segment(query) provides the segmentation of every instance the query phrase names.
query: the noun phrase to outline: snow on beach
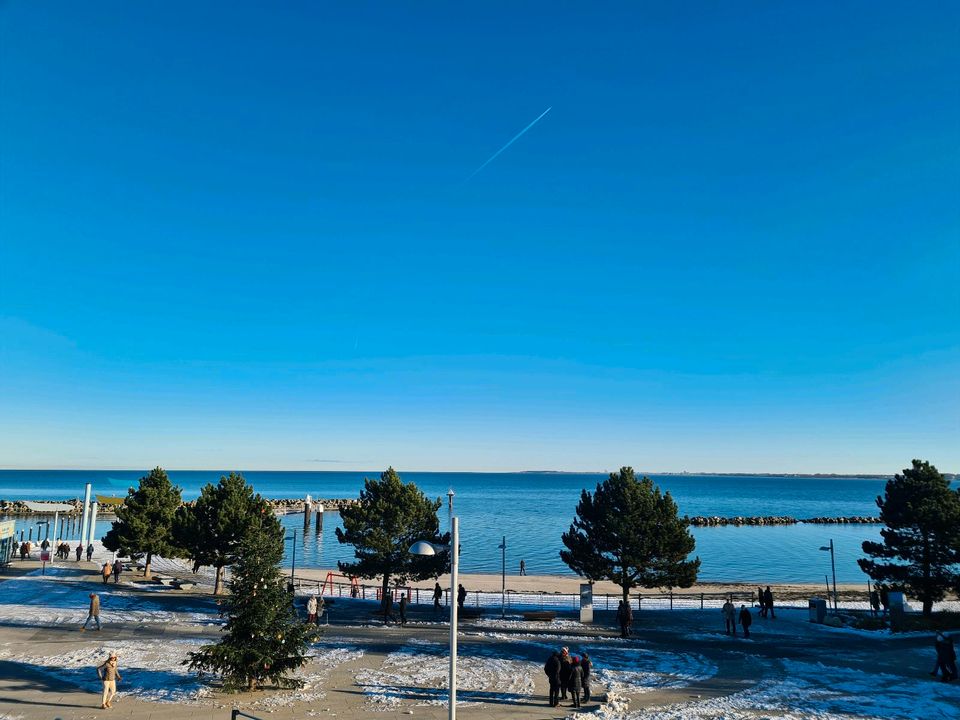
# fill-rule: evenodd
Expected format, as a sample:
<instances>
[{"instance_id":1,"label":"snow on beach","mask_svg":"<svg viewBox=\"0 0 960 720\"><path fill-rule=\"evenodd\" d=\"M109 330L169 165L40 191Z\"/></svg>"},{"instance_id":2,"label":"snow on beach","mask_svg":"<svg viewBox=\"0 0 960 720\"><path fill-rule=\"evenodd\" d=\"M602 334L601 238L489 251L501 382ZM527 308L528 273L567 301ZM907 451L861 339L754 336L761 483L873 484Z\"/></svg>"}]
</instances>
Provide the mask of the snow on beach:
<instances>
[{"instance_id":1,"label":"snow on beach","mask_svg":"<svg viewBox=\"0 0 960 720\"><path fill-rule=\"evenodd\" d=\"M149 701L182 704L194 704L210 695L210 690L203 684L183 664L190 651L197 650L204 641L199 639L183 640L158 640L117 641L109 643L88 644L55 654L14 653L7 649L0 649L0 658L32 666L44 673L99 694L100 685L95 668L105 661L111 651L118 653L122 680L118 684L118 698L131 697Z\"/></svg>"},{"instance_id":2,"label":"snow on beach","mask_svg":"<svg viewBox=\"0 0 960 720\"><path fill-rule=\"evenodd\" d=\"M325 686L332 672L339 666L345 663L359 661L364 655L364 651L356 646L339 644L329 647L327 642L319 642L310 655L310 662L292 676L303 683L302 687L296 689L275 691L266 697L250 704L251 708L277 709L299 703L315 702L326 698Z\"/></svg>"},{"instance_id":3,"label":"snow on beach","mask_svg":"<svg viewBox=\"0 0 960 720\"><path fill-rule=\"evenodd\" d=\"M720 697L654 708L647 708L631 712L621 696L596 711L593 715L604 720L723 720L757 720L774 716L780 720L908 720L960 717L960 687L946 683L917 681L913 679L821 664L787 660L782 662L787 677L762 681L742 691Z\"/></svg>"},{"instance_id":4,"label":"snow on beach","mask_svg":"<svg viewBox=\"0 0 960 720\"><path fill-rule=\"evenodd\" d=\"M404 700L412 700L417 705L438 705L446 703L449 659L445 645L420 640L407 645L387 655L379 669L362 669L356 675L356 681L366 694L370 710L380 711L396 710ZM526 660L503 656L489 657L465 652L458 658L458 705L470 706L492 701L500 704L524 701L534 693L534 675L542 671L539 664Z\"/></svg>"},{"instance_id":5,"label":"snow on beach","mask_svg":"<svg viewBox=\"0 0 960 720\"><path fill-rule=\"evenodd\" d=\"M173 610L165 604L124 589L111 583L101 586L97 584L82 584L60 581L73 572L70 567L46 567L45 575L37 570L17 578L4 581L3 592L0 596L0 621L8 625L31 626L44 626L83 623L87 616L90 591L101 595L101 622L147 624L156 623L207 624L218 621L214 613L195 610Z\"/></svg>"}]
</instances>

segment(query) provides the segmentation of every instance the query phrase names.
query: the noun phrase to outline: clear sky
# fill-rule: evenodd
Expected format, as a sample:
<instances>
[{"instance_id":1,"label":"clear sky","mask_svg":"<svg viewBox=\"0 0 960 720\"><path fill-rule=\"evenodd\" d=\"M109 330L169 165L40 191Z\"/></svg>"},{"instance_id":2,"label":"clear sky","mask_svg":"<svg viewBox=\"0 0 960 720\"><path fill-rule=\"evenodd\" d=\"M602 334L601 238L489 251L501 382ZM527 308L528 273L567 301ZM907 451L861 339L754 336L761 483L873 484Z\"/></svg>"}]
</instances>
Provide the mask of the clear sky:
<instances>
[{"instance_id":1,"label":"clear sky","mask_svg":"<svg viewBox=\"0 0 960 720\"><path fill-rule=\"evenodd\" d=\"M757 3L60 3L7 0L0 13L0 467L317 469L602 470L629 464L651 471L896 471L920 456L951 472L960 470L960 9L956 2ZM474 177L471 173L549 106L548 114Z\"/></svg>"}]
</instances>

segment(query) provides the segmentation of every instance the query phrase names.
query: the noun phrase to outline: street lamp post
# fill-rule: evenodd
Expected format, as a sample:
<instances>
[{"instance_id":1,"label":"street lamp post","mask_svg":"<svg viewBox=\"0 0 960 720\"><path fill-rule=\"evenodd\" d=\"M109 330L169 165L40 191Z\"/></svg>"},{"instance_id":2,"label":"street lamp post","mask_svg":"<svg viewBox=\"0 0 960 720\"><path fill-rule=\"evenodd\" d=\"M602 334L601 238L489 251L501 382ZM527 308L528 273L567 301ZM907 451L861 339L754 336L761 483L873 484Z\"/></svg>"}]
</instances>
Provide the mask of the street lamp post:
<instances>
[{"instance_id":1,"label":"street lamp post","mask_svg":"<svg viewBox=\"0 0 960 720\"><path fill-rule=\"evenodd\" d=\"M423 540L415 542L409 550L412 554L421 555L434 555L439 551L446 549L450 551L450 624L449 641L450 647L448 716L449 720L456 720L457 666L458 604L457 599L458 575L459 533L459 518L453 515L450 519L451 534L449 546L437 545ZM453 490L449 494L452 509Z\"/></svg>"},{"instance_id":2,"label":"street lamp post","mask_svg":"<svg viewBox=\"0 0 960 720\"><path fill-rule=\"evenodd\" d=\"M501 619L505 618L505 556L507 545L505 536L503 536L502 543L498 547L502 552L502 580L501 603Z\"/></svg>"},{"instance_id":3,"label":"street lamp post","mask_svg":"<svg viewBox=\"0 0 960 720\"><path fill-rule=\"evenodd\" d=\"M836 612L838 608L835 563L835 552L833 539L831 539L828 546L822 546L818 549L822 551L830 551L833 582L833 588L834 610Z\"/></svg>"}]
</instances>

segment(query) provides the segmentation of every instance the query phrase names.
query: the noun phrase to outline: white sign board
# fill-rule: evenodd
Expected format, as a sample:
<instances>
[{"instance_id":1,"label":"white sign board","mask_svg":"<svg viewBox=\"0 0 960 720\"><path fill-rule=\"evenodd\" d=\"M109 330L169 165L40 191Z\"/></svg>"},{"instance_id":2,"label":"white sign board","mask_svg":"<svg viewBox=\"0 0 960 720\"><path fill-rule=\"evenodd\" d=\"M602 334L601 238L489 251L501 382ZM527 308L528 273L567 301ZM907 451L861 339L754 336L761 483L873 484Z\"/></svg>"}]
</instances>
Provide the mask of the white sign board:
<instances>
[{"instance_id":1,"label":"white sign board","mask_svg":"<svg viewBox=\"0 0 960 720\"><path fill-rule=\"evenodd\" d=\"M593 623L592 584L580 584L580 622L585 623Z\"/></svg>"}]
</instances>

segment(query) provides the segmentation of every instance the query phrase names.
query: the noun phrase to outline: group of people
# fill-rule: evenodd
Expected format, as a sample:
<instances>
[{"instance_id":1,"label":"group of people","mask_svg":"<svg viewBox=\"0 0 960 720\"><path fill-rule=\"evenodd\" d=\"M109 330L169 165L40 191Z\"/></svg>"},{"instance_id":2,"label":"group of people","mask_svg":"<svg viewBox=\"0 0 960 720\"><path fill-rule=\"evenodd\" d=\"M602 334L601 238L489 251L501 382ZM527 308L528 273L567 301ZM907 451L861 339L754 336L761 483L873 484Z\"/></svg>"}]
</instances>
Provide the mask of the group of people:
<instances>
[{"instance_id":1,"label":"group of people","mask_svg":"<svg viewBox=\"0 0 960 720\"><path fill-rule=\"evenodd\" d=\"M307 624L319 624L320 619L326 610L325 602L323 596L319 595L312 595L308 598L306 606L307 614Z\"/></svg>"},{"instance_id":2,"label":"group of people","mask_svg":"<svg viewBox=\"0 0 960 720\"><path fill-rule=\"evenodd\" d=\"M119 583L121 574L123 569L123 564L118 558L112 563L104 563L101 568L102 582L107 585L112 575L115 584Z\"/></svg>"},{"instance_id":3,"label":"group of people","mask_svg":"<svg viewBox=\"0 0 960 720\"><path fill-rule=\"evenodd\" d=\"M750 638L750 627L752 624L752 615L745 604L741 604L739 612L738 613L732 601L732 597L728 597L723 605L721 609L725 624L726 635L736 636L738 622L741 627L745 638ZM764 617L763 612L763 606L761 606L761 616ZM772 604L769 609L772 613Z\"/></svg>"},{"instance_id":4,"label":"group of people","mask_svg":"<svg viewBox=\"0 0 960 720\"><path fill-rule=\"evenodd\" d=\"M775 619L774 608L774 601L770 586L767 586L765 590L758 587L758 600L759 614L761 618L766 618Z\"/></svg>"},{"instance_id":5,"label":"group of people","mask_svg":"<svg viewBox=\"0 0 960 720\"><path fill-rule=\"evenodd\" d=\"M75 549L76 562L79 562L83 556L85 549L87 562L91 560L94 551L94 547L92 543L87 545L86 549L81 542ZM32 553L34 544L30 541L24 541L20 543L18 550L21 560L32 559ZM67 542L56 544L55 555L58 559L68 560L71 553L71 545ZM51 543L45 539L40 545L41 549L45 551L51 547Z\"/></svg>"},{"instance_id":6,"label":"group of people","mask_svg":"<svg viewBox=\"0 0 960 720\"><path fill-rule=\"evenodd\" d=\"M549 690L549 707L557 707L561 700L567 700L568 693L572 702L571 707L580 708L582 704L590 701L590 684L592 672L592 662L587 652L580 656L572 656L566 646L559 651L553 652L547 660L544 667L544 671L548 678Z\"/></svg>"}]
</instances>

